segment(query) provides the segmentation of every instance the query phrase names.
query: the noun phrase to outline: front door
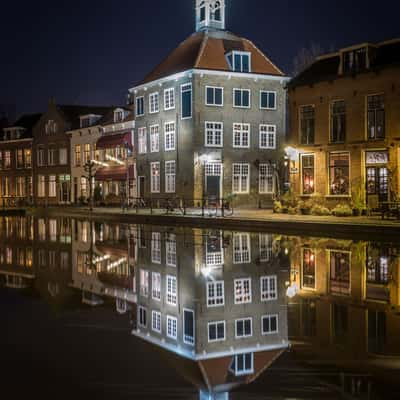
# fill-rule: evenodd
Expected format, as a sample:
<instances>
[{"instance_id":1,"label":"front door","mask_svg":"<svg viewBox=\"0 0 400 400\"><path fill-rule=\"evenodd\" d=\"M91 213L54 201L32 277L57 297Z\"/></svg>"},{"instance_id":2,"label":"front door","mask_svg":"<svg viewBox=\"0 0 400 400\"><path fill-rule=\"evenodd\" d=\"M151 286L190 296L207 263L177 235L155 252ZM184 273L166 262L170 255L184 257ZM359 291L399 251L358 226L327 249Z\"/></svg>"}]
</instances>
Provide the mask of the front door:
<instances>
[{"instance_id":1,"label":"front door","mask_svg":"<svg viewBox=\"0 0 400 400\"><path fill-rule=\"evenodd\" d=\"M367 173L366 171L367 181L367 197L374 196L378 197L379 202L383 202L388 201L389 197L389 173L387 167L379 167L373 166L375 167L367 167Z\"/></svg>"},{"instance_id":2,"label":"front door","mask_svg":"<svg viewBox=\"0 0 400 400\"><path fill-rule=\"evenodd\" d=\"M222 197L221 182L222 184L222 164L218 163L211 163L206 165L205 176L205 195L208 200L217 201Z\"/></svg>"},{"instance_id":3,"label":"front door","mask_svg":"<svg viewBox=\"0 0 400 400\"><path fill-rule=\"evenodd\" d=\"M70 176L68 175L62 175L58 178L60 179L59 202L62 203L69 203L70 201L70 193L71 187Z\"/></svg>"}]
</instances>

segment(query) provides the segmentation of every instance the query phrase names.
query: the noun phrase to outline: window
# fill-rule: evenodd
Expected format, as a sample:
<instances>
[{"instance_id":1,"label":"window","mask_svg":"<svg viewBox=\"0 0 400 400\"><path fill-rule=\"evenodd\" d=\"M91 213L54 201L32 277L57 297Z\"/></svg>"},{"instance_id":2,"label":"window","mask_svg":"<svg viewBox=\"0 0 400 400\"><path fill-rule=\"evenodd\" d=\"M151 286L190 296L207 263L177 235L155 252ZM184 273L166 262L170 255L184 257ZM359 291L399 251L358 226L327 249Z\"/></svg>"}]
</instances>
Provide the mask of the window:
<instances>
[{"instance_id":1,"label":"window","mask_svg":"<svg viewBox=\"0 0 400 400\"><path fill-rule=\"evenodd\" d=\"M268 262L272 259L273 249L273 238L272 234L259 234L259 244L260 262Z\"/></svg>"},{"instance_id":2,"label":"window","mask_svg":"<svg viewBox=\"0 0 400 400\"><path fill-rule=\"evenodd\" d=\"M16 180L16 196L21 197L25 197L25 177L17 177Z\"/></svg>"},{"instance_id":3,"label":"window","mask_svg":"<svg viewBox=\"0 0 400 400\"><path fill-rule=\"evenodd\" d=\"M223 306L224 304L224 281L218 281L214 282L208 282L207 285L207 307L212 307Z\"/></svg>"},{"instance_id":4,"label":"window","mask_svg":"<svg viewBox=\"0 0 400 400\"><path fill-rule=\"evenodd\" d=\"M276 275L273 275L269 276L265 276L260 278L261 301L270 301L275 300L278 298L277 287L277 277Z\"/></svg>"},{"instance_id":5,"label":"window","mask_svg":"<svg viewBox=\"0 0 400 400\"><path fill-rule=\"evenodd\" d=\"M91 148L90 144L86 143L88 144L84 144L83 161L84 165L85 164L89 162L90 162L91 158Z\"/></svg>"},{"instance_id":6,"label":"window","mask_svg":"<svg viewBox=\"0 0 400 400\"><path fill-rule=\"evenodd\" d=\"M233 147L236 148L249 148L250 146L250 124L239 123L235 123L234 125L233 123Z\"/></svg>"},{"instance_id":7,"label":"window","mask_svg":"<svg viewBox=\"0 0 400 400\"><path fill-rule=\"evenodd\" d=\"M53 242L56 242L57 240L57 220L55 219L50 219L49 222L49 240Z\"/></svg>"},{"instance_id":8,"label":"window","mask_svg":"<svg viewBox=\"0 0 400 400\"><path fill-rule=\"evenodd\" d=\"M302 195L311 195L315 193L315 158L314 154L302 154L301 157L302 179Z\"/></svg>"},{"instance_id":9,"label":"window","mask_svg":"<svg viewBox=\"0 0 400 400\"><path fill-rule=\"evenodd\" d=\"M234 355L230 369L234 372L236 376L240 376L249 375L254 373L254 357L253 353L248 353L244 354Z\"/></svg>"},{"instance_id":10,"label":"window","mask_svg":"<svg viewBox=\"0 0 400 400\"><path fill-rule=\"evenodd\" d=\"M240 319L235 321L235 337L238 338L242 338L251 337L252 335L252 318L243 318L245 319Z\"/></svg>"},{"instance_id":11,"label":"window","mask_svg":"<svg viewBox=\"0 0 400 400\"><path fill-rule=\"evenodd\" d=\"M344 344L348 336L349 320L349 314L348 309L346 305L332 304L332 312L331 310L332 318L332 323L333 327L332 327L334 342L338 344Z\"/></svg>"},{"instance_id":12,"label":"window","mask_svg":"<svg viewBox=\"0 0 400 400\"><path fill-rule=\"evenodd\" d=\"M177 280L175 276L167 275L166 279L167 283L167 286L166 303L170 305L176 306L177 304Z\"/></svg>"},{"instance_id":13,"label":"window","mask_svg":"<svg viewBox=\"0 0 400 400\"><path fill-rule=\"evenodd\" d=\"M262 124L261 126L260 124L259 141L259 145L261 149L275 149L276 147L276 125L266 125Z\"/></svg>"},{"instance_id":14,"label":"window","mask_svg":"<svg viewBox=\"0 0 400 400\"><path fill-rule=\"evenodd\" d=\"M382 95L367 96L367 136L369 140L385 139L385 111L384 96Z\"/></svg>"},{"instance_id":15,"label":"window","mask_svg":"<svg viewBox=\"0 0 400 400\"><path fill-rule=\"evenodd\" d=\"M151 193L160 193L160 162L154 162L150 164L151 174Z\"/></svg>"},{"instance_id":16,"label":"window","mask_svg":"<svg viewBox=\"0 0 400 400\"><path fill-rule=\"evenodd\" d=\"M274 169L272 165L268 164L260 164L259 167L259 193L262 194L270 194L274 192L274 178L273 180L274 173Z\"/></svg>"},{"instance_id":17,"label":"window","mask_svg":"<svg viewBox=\"0 0 400 400\"><path fill-rule=\"evenodd\" d=\"M242 163L242 164L232 164L233 180L233 192L237 194L245 194L249 192L250 178L250 164L246 164Z\"/></svg>"},{"instance_id":18,"label":"window","mask_svg":"<svg viewBox=\"0 0 400 400\"><path fill-rule=\"evenodd\" d=\"M149 110L150 114L156 113L159 112L159 93L157 92L153 93L152 92L149 96Z\"/></svg>"},{"instance_id":19,"label":"window","mask_svg":"<svg viewBox=\"0 0 400 400\"><path fill-rule=\"evenodd\" d=\"M60 165L67 165L67 149L65 148L60 148L59 151L59 161Z\"/></svg>"},{"instance_id":20,"label":"window","mask_svg":"<svg viewBox=\"0 0 400 400\"><path fill-rule=\"evenodd\" d=\"M250 262L250 235L246 233L238 233L233 235L233 260L234 264L241 264Z\"/></svg>"},{"instance_id":21,"label":"window","mask_svg":"<svg viewBox=\"0 0 400 400\"><path fill-rule=\"evenodd\" d=\"M276 108L276 92L266 91L261 91L260 94L260 108L262 109L275 110Z\"/></svg>"},{"instance_id":22,"label":"window","mask_svg":"<svg viewBox=\"0 0 400 400\"><path fill-rule=\"evenodd\" d=\"M155 300L160 301L161 299L161 274L159 273L152 272L152 298Z\"/></svg>"},{"instance_id":23,"label":"window","mask_svg":"<svg viewBox=\"0 0 400 400\"><path fill-rule=\"evenodd\" d=\"M138 150L139 154L146 154L147 152L147 128L143 127L142 128L138 128Z\"/></svg>"},{"instance_id":24,"label":"window","mask_svg":"<svg viewBox=\"0 0 400 400\"><path fill-rule=\"evenodd\" d=\"M31 168L32 166L32 153L31 149L25 149L24 152L25 168Z\"/></svg>"},{"instance_id":25,"label":"window","mask_svg":"<svg viewBox=\"0 0 400 400\"><path fill-rule=\"evenodd\" d=\"M75 145L75 166L79 167L81 164L81 145L79 144L80 145Z\"/></svg>"},{"instance_id":26,"label":"window","mask_svg":"<svg viewBox=\"0 0 400 400\"><path fill-rule=\"evenodd\" d=\"M164 89L164 109L167 111L175 108L175 90L174 88Z\"/></svg>"},{"instance_id":27,"label":"window","mask_svg":"<svg viewBox=\"0 0 400 400\"><path fill-rule=\"evenodd\" d=\"M315 108L312 104L307 106L300 106L300 138L301 144L305 145L310 144L314 144L315 134Z\"/></svg>"},{"instance_id":28,"label":"window","mask_svg":"<svg viewBox=\"0 0 400 400\"><path fill-rule=\"evenodd\" d=\"M156 332L161 333L161 313L156 311L152 311L152 330Z\"/></svg>"},{"instance_id":29,"label":"window","mask_svg":"<svg viewBox=\"0 0 400 400\"><path fill-rule=\"evenodd\" d=\"M48 134L54 134L56 133L56 129L57 127L56 122L52 120L48 120L45 126L45 133Z\"/></svg>"},{"instance_id":30,"label":"window","mask_svg":"<svg viewBox=\"0 0 400 400\"><path fill-rule=\"evenodd\" d=\"M140 295L144 297L148 297L149 291L149 273L147 270L141 269L140 270Z\"/></svg>"},{"instance_id":31,"label":"window","mask_svg":"<svg viewBox=\"0 0 400 400\"><path fill-rule=\"evenodd\" d=\"M185 84L181 86L181 118L184 119L191 118L192 116L192 85L190 82L189 84Z\"/></svg>"},{"instance_id":32,"label":"window","mask_svg":"<svg viewBox=\"0 0 400 400\"><path fill-rule=\"evenodd\" d=\"M165 151L171 151L175 150L175 124L174 122L170 122L165 124Z\"/></svg>"},{"instance_id":33,"label":"window","mask_svg":"<svg viewBox=\"0 0 400 400\"><path fill-rule=\"evenodd\" d=\"M44 149L38 149L37 154L37 165L40 166L44 166L45 164L45 159L44 161L45 155L45 153Z\"/></svg>"},{"instance_id":34,"label":"window","mask_svg":"<svg viewBox=\"0 0 400 400\"><path fill-rule=\"evenodd\" d=\"M139 306L138 318L138 322L139 326L146 327L147 325L147 312L146 308Z\"/></svg>"},{"instance_id":35,"label":"window","mask_svg":"<svg viewBox=\"0 0 400 400\"><path fill-rule=\"evenodd\" d=\"M56 176L54 175L50 175L49 178L49 197L55 197L57 196L56 183Z\"/></svg>"},{"instance_id":36,"label":"window","mask_svg":"<svg viewBox=\"0 0 400 400\"><path fill-rule=\"evenodd\" d=\"M219 122L205 122L205 146L210 147L222 147L223 145L223 123Z\"/></svg>"},{"instance_id":37,"label":"window","mask_svg":"<svg viewBox=\"0 0 400 400\"><path fill-rule=\"evenodd\" d=\"M48 152L48 164L49 166L53 166L56 165L56 149L49 149Z\"/></svg>"},{"instance_id":38,"label":"window","mask_svg":"<svg viewBox=\"0 0 400 400\"><path fill-rule=\"evenodd\" d=\"M165 189L166 193L175 193L176 170L176 166L175 161L166 161L165 164Z\"/></svg>"},{"instance_id":39,"label":"window","mask_svg":"<svg viewBox=\"0 0 400 400\"><path fill-rule=\"evenodd\" d=\"M204 3L204 0L200 5L200 22L204 22L206 18L206 7Z\"/></svg>"},{"instance_id":40,"label":"window","mask_svg":"<svg viewBox=\"0 0 400 400\"><path fill-rule=\"evenodd\" d=\"M331 111L331 134L330 139L331 143L341 143L345 142L346 138L346 105L344 101L335 101L330 105Z\"/></svg>"},{"instance_id":41,"label":"window","mask_svg":"<svg viewBox=\"0 0 400 400\"><path fill-rule=\"evenodd\" d=\"M159 152L160 135L159 134L159 125L152 125L154 126L150 126L150 150L152 153L157 152Z\"/></svg>"},{"instance_id":42,"label":"window","mask_svg":"<svg viewBox=\"0 0 400 400\"><path fill-rule=\"evenodd\" d=\"M176 243L176 235L174 234L168 234L166 241L166 264L167 266L176 267L177 260Z\"/></svg>"},{"instance_id":43,"label":"window","mask_svg":"<svg viewBox=\"0 0 400 400\"><path fill-rule=\"evenodd\" d=\"M262 316L262 334L265 335L275 334L278 333L278 315L274 314L276 315L266 315Z\"/></svg>"},{"instance_id":44,"label":"window","mask_svg":"<svg viewBox=\"0 0 400 400\"><path fill-rule=\"evenodd\" d=\"M227 59L230 67L234 72L244 72L246 73L251 72L251 54L247 52L245 52L233 51L227 55Z\"/></svg>"},{"instance_id":45,"label":"window","mask_svg":"<svg viewBox=\"0 0 400 400\"><path fill-rule=\"evenodd\" d=\"M46 224L45 220L41 218L42 219L38 219L38 236L40 241L45 241L46 239Z\"/></svg>"},{"instance_id":46,"label":"window","mask_svg":"<svg viewBox=\"0 0 400 400\"><path fill-rule=\"evenodd\" d=\"M177 318L167 315L167 337L177 340Z\"/></svg>"},{"instance_id":47,"label":"window","mask_svg":"<svg viewBox=\"0 0 400 400\"><path fill-rule=\"evenodd\" d=\"M351 269L350 260L350 253L346 252L330 251L330 287L331 293L342 295L346 295L350 294L350 273Z\"/></svg>"},{"instance_id":48,"label":"window","mask_svg":"<svg viewBox=\"0 0 400 400\"><path fill-rule=\"evenodd\" d=\"M194 319L194 312L191 310L184 309L183 312L183 339L184 343L191 345L194 345L195 324Z\"/></svg>"},{"instance_id":49,"label":"window","mask_svg":"<svg viewBox=\"0 0 400 400\"><path fill-rule=\"evenodd\" d=\"M16 168L19 169L23 168L24 167L23 156L23 150L21 149L17 149L16 154Z\"/></svg>"},{"instance_id":50,"label":"window","mask_svg":"<svg viewBox=\"0 0 400 400\"><path fill-rule=\"evenodd\" d=\"M250 108L250 90L240 89L234 89L233 94L233 103L234 107L249 108Z\"/></svg>"},{"instance_id":51,"label":"window","mask_svg":"<svg viewBox=\"0 0 400 400\"><path fill-rule=\"evenodd\" d=\"M250 278L246 278L244 279L238 279L234 280L234 294L235 304L242 304L251 303L252 299L251 290L251 280Z\"/></svg>"},{"instance_id":52,"label":"window","mask_svg":"<svg viewBox=\"0 0 400 400\"><path fill-rule=\"evenodd\" d=\"M221 5L220 1L216 1L215 3L210 5L210 20L213 21L217 21L217 22L222 20L221 11Z\"/></svg>"},{"instance_id":53,"label":"window","mask_svg":"<svg viewBox=\"0 0 400 400\"><path fill-rule=\"evenodd\" d=\"M7 169L11 168L11 151L8 151L8 150L4 152L4 168Z\"/></svg>"},{"instance_id":54,"label":"window","mask_svg":"<svg viewBox=\"0 0 400 400\"><path fill-rule=\"evenodd\" d=\"M85 177L81 177L80 181L81 195L83 197L88 197L88 193L87 188L88 179Z\"/></svg>"},{"instance_id":55,"label":"window","mask_svg":"<svg viewBox=\"0 0 400 400\"><path fill-rule=\"evenodd\" d=\"M45 176L43 175L39 175L38 178L38 197L45 197Z\"/></svg>"},{"instance_id":56,"label":"window","mask_svg":"<svg viewBox=\"0 0 400 400\"><path fill-rule=\"evenodd\" d=\"M349 153L343 152L345 153L331 153L329 157L330 188L330 195L350 195L350 183L349 185L350 177L349 175L350 169Z\"/></svg>"},{"instance_id":57,"label":"window","mask_svg":"<svg viewBox=\"0 0 400 400\"><path fill-rule=\"evenodd\" d=\"M91 117L81 117L80 123L80 127L83 128L89 127L91 124L91 119L92 121Z\"/></svg>"},{"instance_id":58,"label":"window","mask_svg":"<svg viewBox=\"0 0 400 400\"><path fill-rule=\"evenodd\" d=\"M217 322L212 322L208 323L208 342L212 342L223 341L225 340L225 321L221 321Z\"/></svg>"},{"instance_id":59,"label":"window","mask_svg":"<svg viewBox=\"0 0 400 400\"><path fill-rule=\"evenodd\" d=\"M145 112L144 107L144 97L137 97L136 100L136 116L143 116Z\"/></svg>"},{"instance_id":60,"label":"window","mask_svg":"<svg viewBox=\"0 0 400 400\"><path fill-rule=\"evenodd\" d=\"M206 105L211 106L223 106L223 88L221 87L214 87L206 86Z\"/></svg>"},{"instance_id":61,"label":"window","mask_svg":"<svg viewBox=\"0 0 400 400\"><path fill-rule=\"evenodd\" d=\"M159 264L161 263L161 233L159 232L152 232L151 249L151 257L152 263Z\"/></svg>"},{"instance_id":62,"label":"window","mask_svg":"<svg viewBox=\"0 0 400 400\"><path fill-rule=\"evenodd\" d=\"M316 260L315 253L312 249L303 249L302 264L302 287L306 289L316 289Z\"/></svg>"},{"instance_id":63,"label":"window","mask_svg":"<svg viewBox=\"0 0 400 400\"><path fill-rule=\"evenodd\" d=\"M344 53L343 56L343 73L355 73L359 71L367 68L367 48L358 49Z\"/></svg>"}]
</instances>

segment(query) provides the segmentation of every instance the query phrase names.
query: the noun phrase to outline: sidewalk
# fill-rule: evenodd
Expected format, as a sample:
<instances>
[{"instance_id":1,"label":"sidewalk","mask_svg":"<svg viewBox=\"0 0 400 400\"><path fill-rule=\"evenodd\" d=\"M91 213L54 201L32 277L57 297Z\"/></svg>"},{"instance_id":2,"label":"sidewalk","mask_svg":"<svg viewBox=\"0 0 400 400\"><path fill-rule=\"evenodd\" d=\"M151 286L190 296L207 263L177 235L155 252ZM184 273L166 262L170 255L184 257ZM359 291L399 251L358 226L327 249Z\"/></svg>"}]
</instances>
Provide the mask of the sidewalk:
<instances>
[{"instance_id":1,"label":"sidewalk","mask_svg":"<svg viewBox=\"0 0 400 400\"><path fill-rule=\"evenodd\" d=\"M181 211L167 212L163 210L156 209L152 211L148 209L122 211L121 208L114 208L96 207L91 215L95 219L105 218L120 222L180 225L193 225L201 227L215 227L241 229L273 230L275 232L287 232L327 234L334 235L339 234L348 236L354 234L369 237L373 236L378 238L382 235L391 237L391 240L396 239L400 241L400 220L382 220L379 215L373 216L347 217L275 214L271 210L247 209L236 209L231 216L229 211L223 218L219 209L217 216L215 210L205 210L203 218L201 209L187 209L185 216ZM71 207L69 208L53 208L37 210L46 214L76 217L90 217L90 209Z\"/></svg>"}]
</instances>

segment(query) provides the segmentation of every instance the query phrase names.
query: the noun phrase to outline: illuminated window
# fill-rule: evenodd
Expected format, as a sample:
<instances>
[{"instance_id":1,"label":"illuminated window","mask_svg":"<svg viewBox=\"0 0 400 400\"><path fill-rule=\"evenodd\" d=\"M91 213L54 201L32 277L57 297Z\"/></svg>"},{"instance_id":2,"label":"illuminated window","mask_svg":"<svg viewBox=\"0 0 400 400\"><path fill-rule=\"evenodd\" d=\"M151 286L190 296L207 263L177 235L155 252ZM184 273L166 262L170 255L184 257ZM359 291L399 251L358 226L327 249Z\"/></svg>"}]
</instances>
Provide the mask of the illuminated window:
<instances>
[{"instance_id":1,"label":"illuminated window","mask_svg":"<svg viewBox=\"0 0 400 400\"><path fill-rule=\"evenodd\" d=\"M312 154L302 154L301 157L302 179L302 195L310 195L315 193L315 156Z\"/></svg>"},{"instance_id":2,"label":"illuminated window","mask_svg":"<svg viewBox=\"0 0 400 400\"><path fill-rule=\"evenodd\" d=\"M54 175L50 175L49 178L48 187L49 185L49 197L53 197L53 198L57 196L56 183L56 176Z\"/></svg>"},{"instance_id":3,"label":"illuminated window","mask_svg":"<svg viewBox=\"0 0 400 400\"><path fill-rule=\"evenodd\" d=\"M310 249L303 249L302 266L302 287L308 289L316 289L316 259L314 251Z\"/></svg>"},{"instance_id":4,"label":"illuminated window","mask_svg":"<svg viewBox=\"0 0 400 400\"><path fill-rule=\"evenodd\" d=\"M329 162L330 184L330 195L350 195L350 155L346 152L342 153L331 153L329 156Z\"/></svg>"}]
</instances>

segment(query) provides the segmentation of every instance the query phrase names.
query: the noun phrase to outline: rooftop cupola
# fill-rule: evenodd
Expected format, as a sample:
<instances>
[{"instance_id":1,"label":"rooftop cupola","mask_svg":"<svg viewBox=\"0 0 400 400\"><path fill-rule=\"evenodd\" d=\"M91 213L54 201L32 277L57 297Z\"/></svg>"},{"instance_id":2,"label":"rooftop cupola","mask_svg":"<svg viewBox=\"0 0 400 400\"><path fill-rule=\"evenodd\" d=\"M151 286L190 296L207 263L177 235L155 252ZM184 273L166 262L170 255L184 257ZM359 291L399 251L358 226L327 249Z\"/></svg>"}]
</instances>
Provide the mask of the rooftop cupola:
<instances>
[{"instance_id":1,"label":"rooftop cupola","mask_svg":"<svg viewBox=\"0 0 400 400\"><path fill-rule=\"evenodd\" d=\"M199 31L207 29L216 29L225 30L225 0L196 0L196 31Z\"/></svg>"}]
</instances>

